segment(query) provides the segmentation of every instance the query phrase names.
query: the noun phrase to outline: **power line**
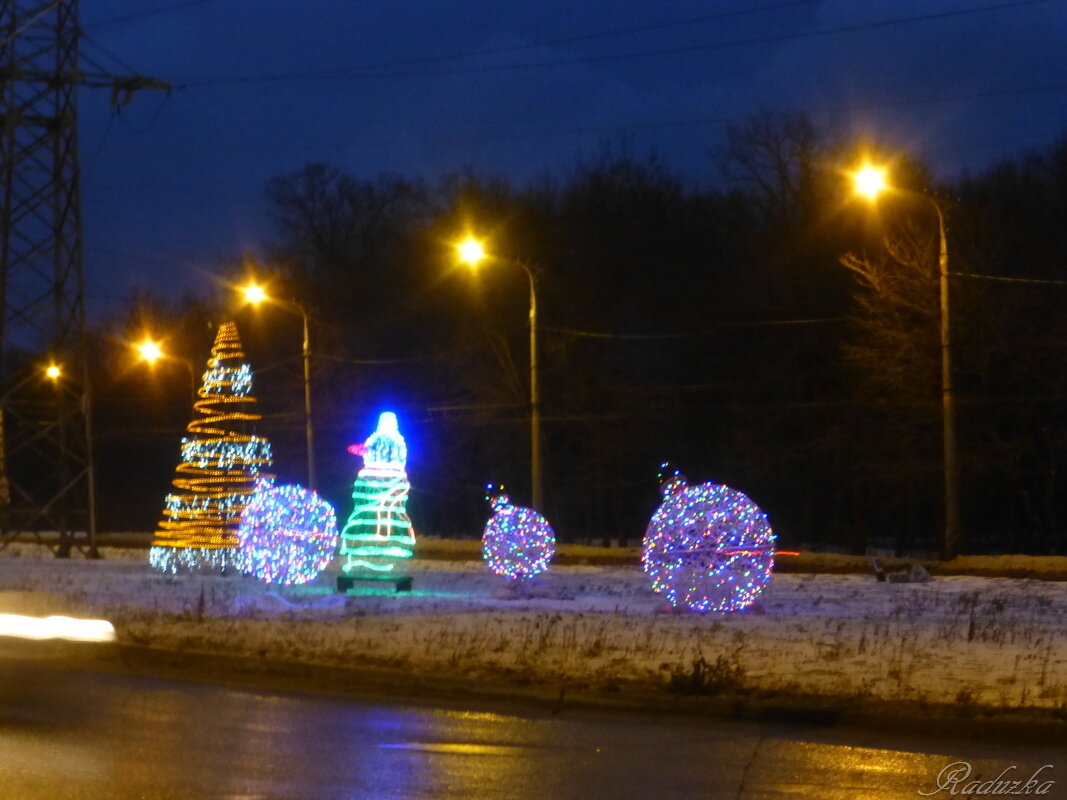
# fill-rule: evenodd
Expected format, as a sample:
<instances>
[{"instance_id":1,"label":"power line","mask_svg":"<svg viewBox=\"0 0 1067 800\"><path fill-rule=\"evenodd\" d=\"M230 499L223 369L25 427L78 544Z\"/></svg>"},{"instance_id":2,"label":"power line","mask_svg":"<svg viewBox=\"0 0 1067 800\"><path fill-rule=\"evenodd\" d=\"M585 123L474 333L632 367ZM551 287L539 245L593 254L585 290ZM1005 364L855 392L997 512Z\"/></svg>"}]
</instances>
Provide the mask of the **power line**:
<instances>
[{"instance_id":1,"label":"power line","mask_svg":"<svg viewBox=\"0 0 1067 800\"><path fill-rule=\"evenodd\" d=\"M901 25L937 21L990 12L1045 4L1062 0L1016 0L972 8L892 18L810 31L754 37L702 44L631 51L620 53L493 65L471 66L460 66L438 69L392 71L371 67L359 67L307 72L275 73L247 76L221 77L178 77L171 79L188 87L203 87L310 80L388 79L515 71L547 67L568 66L632 59L685 54L809 39L839 34L873 30Z\"/></svg>"},{"instance_id":2,"label":"power line","mask_svg":"<svg viewBox=\"0 0 1067 800\"><path fill-rule=\"evenodd\" d=\"M524 44L460 51L435 55L368 63L345 68L346 71L376 70L435 63L491 55L498 55L590 41L680 27L685 27L711 21L717 21L812 4L814 0L791 0L786 2L692 17L664 22L587 33ZM325 70L312 70L292 74L301 78L312 79L331 76L339 70L329 69Z\"/></svg>"},{"instance_id":3,"label":"power line","mask_svg":"<svg viewBox=\"0 0 1067 800\"><path fill-rule=\"evenodd\" d=\"M643 123L622 123L614 125L586 126L537 131L495 132L490 131L463 136L450 137L442 134L435 138L454 144L472 144L562 137L703 126L723 126L748 120L751 113L734 114ZM961 102L981 99L1061 92L1067 90L1067 82L1061 82L997 90L929 96L860 104L788 109L781 113L817 116L849 115L855 112ZM238 145L219 147L172 148L155 150L150 149L127 152L141 156L210 155L303 151L342 151L391 146L402 140L392 139L368 140L295 145L291 142L275 145L245 143ZM983 147L989 145L979 144L972 146Z\"/></svg>"},{"instance_id":4,"label":"power line","mask_svg":"<svg viewBox=\"0 0 1067 800\"><path fill-rule=\"evenodd\" d=\"M153 9L149 9L94 21L82 26L82 30L101 27L133 21L149 17L168 13L207 3L211 0L187 0L183 2Z\"/></svg>"},{"instance_id":5,"label":"power line","mask_svg":"<svg viewBox=\"0 0 1067 800\"><path fill-rule=\"evenodd\" d=\"M90 45L95 48L118 64L125 71L132 74L141 74L140 71L131 66L121 58L82 31L80 37L80 41ZM109 71L95 62L90 60L82 50L81 56L91 63L95 67L103 72Z\"/></svg>"},{"instance_id":6,"label":"power line","mask_svg":"<svg viewBox=\"0 0 1067 800\"><path fill-rule=\"evenodd\" d=\"M677 333L634 334L597 332L550 326L538 326L538 330L588 338L634 340L645 340L695 338L718 335L724 330L821 324L843 322L846 318L826 318L783 320L745 321L723 322L713 328L700 331Z\"/></svg>"},{"instance_id":7,"label":"power line","mask_svg":"<svg viewBox=\"0 0 1067 800\"><path fill-rule=\"evenodd\" d=\"M948 273L954 276L1002 282L1049 285L1067 285L1067 280L1044 279L1030 278L1022 278L992 275L977 273L955 272Z\"/></svg>"}]
</instances>

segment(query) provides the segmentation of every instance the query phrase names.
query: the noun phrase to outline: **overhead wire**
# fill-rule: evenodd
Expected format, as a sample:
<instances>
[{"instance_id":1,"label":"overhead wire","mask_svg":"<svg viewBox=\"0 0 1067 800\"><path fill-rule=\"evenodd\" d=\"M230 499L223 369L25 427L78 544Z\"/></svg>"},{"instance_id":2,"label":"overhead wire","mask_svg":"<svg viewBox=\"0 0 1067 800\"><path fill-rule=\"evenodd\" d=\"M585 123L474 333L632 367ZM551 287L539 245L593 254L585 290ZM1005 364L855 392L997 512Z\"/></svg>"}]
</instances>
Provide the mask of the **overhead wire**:
<instances>
[{"instance_id":1,"label":"overhead wire","mask_svg":"<svg viewBox=\"0 0 1067 800\"><path fill-rule=\"evenodd\" d=\"M212 0L184 0L186 1L152 9L147 9L122 15L92 21L82 26L82 30L89 28L93 29L134 21L152 16L156 16L204 4Z\"/></svg>"},{"instance_id":2,"label":"overhead wire","mask_svg":"<svg viewBox=\"0 0 1067 800\"><path fill-rule=\"evenodd\" d=\"M492 55L498 55L590 41L680 27L687 27L700 23L752 15L768 11L774 11L814 4L815 0L791 0L785 2L702 15L664 22L592 32L528 43L460 51L361 64L344 69L349 70L375 70L442 62ZM310 70L292 74L311 79L334 74L337 69Z\"/></svg>"},{"instance_id":3,"label":"overhead wire","mask_svg":"<svg viewBox=\"0 0 1067 800\"><path fill-rule=\"evenodd\" d=\"M388 79L465 74L475 74L588 64L631 59L702 52L765 44L774 44L916 23L930 22L990 12L1060 2L1064 0L1014 0L975 7L891 18L809 31L798 31L700 44L640 50L590 56L578 56L527 62L473 66L459 66L441 69L393 71L380 67L357 67L328 70L222 77L208 77L184 76L172 78L173 82L189 87L233 86L241 84L312 80Z\"/></svg>"}]
</instances>

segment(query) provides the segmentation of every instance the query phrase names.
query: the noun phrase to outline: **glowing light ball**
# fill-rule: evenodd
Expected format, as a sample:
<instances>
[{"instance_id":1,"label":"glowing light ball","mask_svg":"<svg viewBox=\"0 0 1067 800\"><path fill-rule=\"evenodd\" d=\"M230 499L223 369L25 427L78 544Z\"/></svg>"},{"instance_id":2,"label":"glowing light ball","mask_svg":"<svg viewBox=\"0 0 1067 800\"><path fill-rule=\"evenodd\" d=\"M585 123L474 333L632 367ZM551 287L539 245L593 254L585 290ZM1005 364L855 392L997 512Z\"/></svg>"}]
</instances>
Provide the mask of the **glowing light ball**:
<instances>
[{"instance_id":1,"label":"glowing light ball","mask_svg":"<svg viewBox=\"0 0 1067 800\"><path fill-rule=\"evenodd\" d=\"M238 533L240 544L238 563L241 569L269 584L302 584L314 579L334 557L338 542L338 532L335 512L332 506L312 491L295 484L273 486L263 481L242 513Z\"/></svg>"},{"instance_id":2,"label":"glowing light ball","mask_svg":"<svg viewBox=\"0 0 1067 800\"><path fill-rule=\"evenodd\" d=\"M513 581L527 580L547 570L555 549L555 534L545 518L533 509L513 505L501 487L495 491L491 486L488 498L494 513L487 522L482 536L483 556L490 571Z\"/></svg>"},{"instance_id":3,"label":"glowing light ball","mask_svg":"<svg viewBox=\"0 0 1067 800\"><path fill-rule=\"evenodd\" d=\"M664 499L651 518L643 541L642 566L652 582L652 590L665 596L672 606L699 612L732 612L745 609L757 599L771 579L775 552L775 536L763 511L743 493L726 486L712 483L690 486L679 472L674 472L662 485Z\"/></svg>"}]
</instances>

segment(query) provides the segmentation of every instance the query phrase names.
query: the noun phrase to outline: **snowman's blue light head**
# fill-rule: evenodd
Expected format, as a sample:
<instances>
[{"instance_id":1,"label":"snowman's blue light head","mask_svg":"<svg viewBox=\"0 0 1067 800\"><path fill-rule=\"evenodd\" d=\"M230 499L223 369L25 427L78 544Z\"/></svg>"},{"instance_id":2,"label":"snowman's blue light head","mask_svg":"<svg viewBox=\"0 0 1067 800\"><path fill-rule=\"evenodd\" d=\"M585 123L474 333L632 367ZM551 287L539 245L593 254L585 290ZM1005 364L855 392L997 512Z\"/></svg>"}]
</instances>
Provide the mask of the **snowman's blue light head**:
<instances>
[{"instance_id":1,"label":"snowman's blue light head","mask_svg":"<svg viewBox=\"0 0 1067 800\"><path fill-rule=\"evenodd\" d=\"M397 417L394 412L383 412L379 417L376 430L365 442L363 456L365 466L369 467L398 469L403 470L406 464L407 450L405 439L399 432Z\"/></svg>"}]
</instances>

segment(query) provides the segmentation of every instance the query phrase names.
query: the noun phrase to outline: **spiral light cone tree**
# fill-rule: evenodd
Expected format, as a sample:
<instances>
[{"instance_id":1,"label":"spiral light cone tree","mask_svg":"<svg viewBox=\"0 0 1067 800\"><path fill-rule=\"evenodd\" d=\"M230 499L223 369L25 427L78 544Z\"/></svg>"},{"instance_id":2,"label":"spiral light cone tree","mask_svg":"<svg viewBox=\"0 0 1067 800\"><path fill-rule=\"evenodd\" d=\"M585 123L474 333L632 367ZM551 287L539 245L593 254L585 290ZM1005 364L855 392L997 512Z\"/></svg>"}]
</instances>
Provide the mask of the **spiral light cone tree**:
<instances>
[{"instance_id":1,"label":"spiral light cone tree","mask_svg":"<svg viewBox=\"0 0 1067 800\"><path fill-rule=\"evenodd\" d=\"M163 516L150 551L150 562L154 568L167 572L223 572L233 563L239 543L238 528L242 512L254 493L257 478L273 464L269 440L250 433L254 423L262 418L255 410L257 400L252 394L252 371L245 359L235 323L227 322L219 327L194 408L196 416L187 427L188 435L181 441L181 458L173 483L174 490L165 498Z\"/></svg>"}]
</instances>

